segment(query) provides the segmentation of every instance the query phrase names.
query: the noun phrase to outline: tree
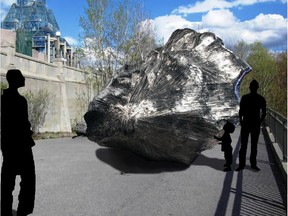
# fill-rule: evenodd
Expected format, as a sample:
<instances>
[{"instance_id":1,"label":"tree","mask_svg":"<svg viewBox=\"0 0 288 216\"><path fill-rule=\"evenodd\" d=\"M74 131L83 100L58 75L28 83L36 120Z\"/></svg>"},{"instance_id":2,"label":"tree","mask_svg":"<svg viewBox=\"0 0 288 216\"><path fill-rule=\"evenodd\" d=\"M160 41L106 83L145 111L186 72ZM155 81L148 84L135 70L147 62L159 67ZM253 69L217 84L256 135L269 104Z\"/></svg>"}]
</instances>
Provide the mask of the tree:
<instances>
[{"instance_id":1,"label":"tree","mask_svg":"<svg viewBox=\"0 0 288 216\"><path fill-rule=\"evenodd\" d=\"M86 57L85 65L88 65L97 79L100 79L101 85L104 86L108 83L111 78L113 73L121 66L128 64L135 64L142 60L143 60L145 54L156 46L152 26L145 25L145 28L141 27L145 18L143 7L138 3L131 0L126 0L119 2L108 0L87 0L86 16L80 18L80 24L84 31L82 37L84 40L85 59Z\"/></svg>"},{"instance_id":2,"label":"tree","mask_svg":"<svg viewBox=\"0 0 288 216\"><path fill-rule=\"evenodd\" d=\"M256 42L251 45L251 52L247 59L248 64L252 67L252 71L248 77L250 77L250 82L252 79L256 79L261 87L258 92L264 96L268 96L271 90L271 81L273 80L276 73L276 64L273 57L263 45L259 42Z\"/></svg>"},{"instance_id":3,"label":"tree","mask_svg":"<svg viewBox=\"0 0 288 216\"><path fill-rule=\"evenodd\" d=\"M276 64L276 74L272 83L272 88L273 90L271 94L273 101L271 108L277 111L285 116L287 116L287 51L285 52L277 53L274 58L275 58Z\"/></svg>"},{"instance_id":4,"label":"tree","mask_svg":"<svg viewBox=\"0 0 288 216\"><path fill-rule=\"evenodd\" d=\"M32 130L34 134L38 134L39 133L39 129L44 125L46 118L46 116L49 110L49 103L50 105L52 98L53 100L53 96L47 89L43 89L36 92L28 91L23 93L23 96L27 99L28 107L28 112L29 120L31 124Z\"/></svg>"},{"instance_id":5,"label":"tree","mask_svg":"<svg viewBox=\"0 0 288 216\"><path fill-rule=\"evenodd\" d=\"M155 37L156 39L156 37L151 20L147 19L145 20L145 15L143 14L139 14L140 11L143 11L140 5L138 5L138 9L134 10L134 13L139 13L132 16L138 16L138 19L135 19L132 25L133 33L132 38L127 41L127 49L128 47L126 54L127 54L126 63L129 64L138 64L142 62L147 54L157 47L157 43Z\"/></svg>"},{"instance_id":6,"label":"tree","mask_svg":"<svg viewBox=\"0 0 288 216\"><path fill-rule=\"evenodd\" d=\"M281 113L286 117L287 111L287 61L287 52L279 53L270 53L260 42L256 42L250 45L250 52L247 58L247 63L252 67L252 71L244 77L244 79L241 85L241 95L245 94L249 92L249 85L252 80L255 79L259 82L260 87L258 93L264 96L267 102L267 106L272 109Z\"/></svg>"},{"instance_id":7,"label":"tree","mask_svg":"<svg viewBox=\"0 0 288 216\"><path fill-rule=\"evenodd\" d=\"M243 40L238 42L233 45L234 44L228 44L228 48L235 54L240 58L246 61L248 56L249 56L249 54L251 46L244 41Z\"/></svg>"}]
</instances>

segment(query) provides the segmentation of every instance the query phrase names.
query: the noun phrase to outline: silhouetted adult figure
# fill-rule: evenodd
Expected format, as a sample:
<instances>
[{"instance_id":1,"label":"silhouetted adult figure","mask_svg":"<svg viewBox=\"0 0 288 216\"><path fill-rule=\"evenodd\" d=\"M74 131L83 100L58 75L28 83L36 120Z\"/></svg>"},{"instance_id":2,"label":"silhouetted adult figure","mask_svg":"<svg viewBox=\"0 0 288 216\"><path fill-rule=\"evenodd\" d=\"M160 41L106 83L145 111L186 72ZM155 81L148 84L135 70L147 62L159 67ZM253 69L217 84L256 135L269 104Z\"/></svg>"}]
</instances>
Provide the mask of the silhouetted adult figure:
<instances>
[{"instance_id":1,"label":"silhouetted adult figure","mask_svg":"<svg viewBox=\"0 0 288 216\"><path fill-rule=\"evenodd\" d=\"M13 198L12 194L15 184L16 175L20 175L21 179L20 186L20 190L18 198L19 202L17 212L17 216L22 216L31 214L33 212L35 196L35 186L36 182L35 173L35 169L32 148L35 144L31 136L32 136L31 126L28 117L28 108L26 99L18 93L18 88L25 86L25 79L20 70L12 69L7 72L6 76L9 86L9 88L4 91L1 97L1 147L3 158L1 177L1 216L12 216L12 208Z\"/></svg>"},{"instance_id":2,"label":"silhouetted adult figure","mask_svg":"<svg viewBox=\"0 0 288 216\"><path fill-rule=\"evenodd\" d=\"M256 162L257 152L257 146L260 132L260 128L261 122L265 119L266 113L266 102L264 98L256 92L260 86L256 80L252 80L250 84L250 93L243 96L241 100L240 105L239 115L241 127L241 147L239 153L239 166L236 171L244 170L246 163L246 156L248 140L249 134L251 134L251 149L250 160L251 168L257 171L261 170L257 166L257 160Z\"/></svg>"}]
</instances>

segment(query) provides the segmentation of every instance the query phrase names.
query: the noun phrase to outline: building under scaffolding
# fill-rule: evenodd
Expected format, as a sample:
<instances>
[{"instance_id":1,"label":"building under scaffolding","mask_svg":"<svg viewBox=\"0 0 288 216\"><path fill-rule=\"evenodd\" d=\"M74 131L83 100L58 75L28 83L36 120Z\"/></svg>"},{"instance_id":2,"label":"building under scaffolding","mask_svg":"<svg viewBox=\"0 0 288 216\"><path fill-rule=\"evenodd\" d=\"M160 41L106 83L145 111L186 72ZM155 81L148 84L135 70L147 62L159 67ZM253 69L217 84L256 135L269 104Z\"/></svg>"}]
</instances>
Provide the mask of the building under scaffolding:
<instances>
[{"instance_id":1,"label":"building under scaffolding","mask_svg":"<svg viewBox=\"0 0 288 216\"><path fill-rule=\"evenodd\" d=\"M48 58L48 62L53 62L57 60L62 61L71 66L75 65L73 53L71 47L65 39L61 37L59 27L55 17L52 10L47 9L46 4L46 0L17 0L17 3L12 4L11 8L1 24L1 28L16 31L17 38L16 45L16 51L27 55L31 55L33 48L39 52L46 54Z\"/></svg>"}]
</instances>

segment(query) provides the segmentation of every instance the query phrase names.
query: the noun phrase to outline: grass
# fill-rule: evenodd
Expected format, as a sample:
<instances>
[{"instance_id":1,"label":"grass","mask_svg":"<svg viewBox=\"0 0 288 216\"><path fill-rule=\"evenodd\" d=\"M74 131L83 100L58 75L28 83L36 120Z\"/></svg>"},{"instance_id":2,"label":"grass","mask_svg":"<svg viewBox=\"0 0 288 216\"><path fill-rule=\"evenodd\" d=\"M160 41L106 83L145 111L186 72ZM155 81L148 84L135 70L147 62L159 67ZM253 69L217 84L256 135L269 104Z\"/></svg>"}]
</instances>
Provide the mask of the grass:
<instances>
[{"instance_id":1,"label":"grass","mask_svg":"<svg viewBox=\"0 0 288 216\"><path fill-rule=\"evenodd\" d=\"M51 132L44 132L46 133L41 133L33 135L33 139L35 140L46 139L51 139L62 138L71 137L71 138L76 135L76 133L62 132L55 133Z\"/></svg>"}]
</instances>

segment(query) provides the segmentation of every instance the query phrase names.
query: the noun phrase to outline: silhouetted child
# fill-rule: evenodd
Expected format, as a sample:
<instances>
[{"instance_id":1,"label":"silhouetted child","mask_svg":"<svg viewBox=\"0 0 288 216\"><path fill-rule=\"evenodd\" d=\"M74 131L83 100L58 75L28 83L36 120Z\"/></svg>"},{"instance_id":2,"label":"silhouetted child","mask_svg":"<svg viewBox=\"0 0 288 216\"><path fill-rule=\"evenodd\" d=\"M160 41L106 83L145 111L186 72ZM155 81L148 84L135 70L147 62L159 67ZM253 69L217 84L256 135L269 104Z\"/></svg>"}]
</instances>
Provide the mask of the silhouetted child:
<instances>
[{"instance_id":1,"label":"silhouetted child","mask_svg":"<svg viewBox=\"0 0 288 216\"><path fill-rule=\"evenodd\" d=\"M224 153L224 157L226 161L225 167L224 171L231 171L231 166L233 158L232 153L233 149L231 145L232 141L231 136L230 138L230 133L233 133L235 129L235 128L234 124L228 121L227 121L225 125L223 127L224 133L221 138L214 135L214 138L222 142L218 144L221 144L221 151L225 152Z\"/></svg>"}]
</instances>

